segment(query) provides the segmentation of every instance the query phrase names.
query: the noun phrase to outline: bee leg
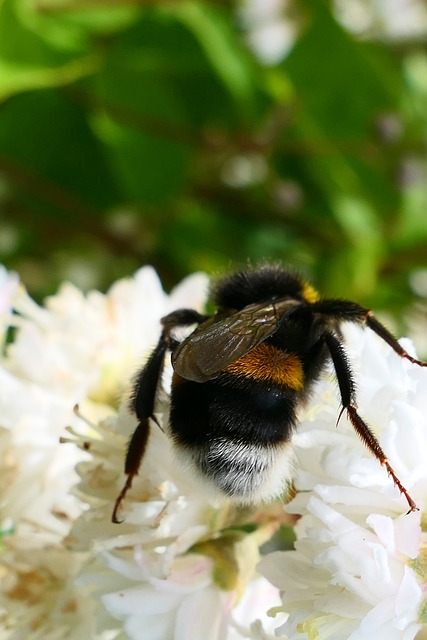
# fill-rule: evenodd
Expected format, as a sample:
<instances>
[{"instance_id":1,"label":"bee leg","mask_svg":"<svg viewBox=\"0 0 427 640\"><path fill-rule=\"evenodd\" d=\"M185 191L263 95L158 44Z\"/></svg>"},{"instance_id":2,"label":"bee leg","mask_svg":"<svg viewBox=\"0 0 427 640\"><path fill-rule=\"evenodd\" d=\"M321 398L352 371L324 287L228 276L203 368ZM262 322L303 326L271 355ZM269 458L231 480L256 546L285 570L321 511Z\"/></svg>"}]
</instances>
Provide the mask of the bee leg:
<instances>
[{"instance_id":1,"label":"bee leg","mask_svg":"<svg viewBox=\"0 0 427 640\"><path fill-rule=\"evenodd\" d=\"M138 419L138 424L129 442L125 463L125 472L127 478L124 486L116 500L112 515L112 522L117 523L123 522L117 516L119 508L132 484L133 479L137 474L147 446L150 428L150 418L157 422L154 413L154 407L157 389L163 371L165 354L167 350L172 350L177 343L170 334L175 327L184 326L202 322L206 317L191 309L183 309L173 312L161 319L163 330L158 343L145 365L137 376L130 402L130 408L136 415Z\"/></svg>"},{"instance_id":2,"label":"bee leg","mask_svg":"<svg viewBox=\"0 0 427 640\"><path fill-rule=\"evenodd\" d=\"M398 341L388 330L385 326L374 317L371 311L367 311L366 316L366 325L372 330L381 338L400 356L407 359L412 363L423 367L427 367L427 362L422 361L412 357L403 348Z\"/></svg>"},{"instance_id":3,"label":"bee leg","mask_svg":"<svg viewBox=\"0 0 427 640\"><path fill-rule=\"evenodd\" d=\"M325 299L312 304L311 309L315 312L328 316L337 320L345 320L364 324L378 335L382 339L400 356L419 366L427 367L427 362L419 360L410 356L393 335L382 323L375 318L372 311L357 304L351 301Z\"/></svg>"},{"instance_id":4,"label":"bee leg","mask_svg":"<svg viewBox=\"0 0 427 640\"><path fill-rule=\"evenodd\" d=\"M329 350L335 370L340 391L342 406L347 412L350 422L361 439L367 447L387 470L399 490L405 497L409 505L409 509L408 513L417 510L417 506L397 476L390 464L375 435L371 429L357 412L357 405L354 380L347 356L343 347L338 338L333 334L329 332L325 332L323 338Z\"/></svg>"},{"instance_id":5,"label":"bee leg","mask_svg":"<svg viewBox=\"0 0 427 640\"><path fill-rule=\"evenodd\" d=\"M149 422L147 419L146 421L140 422L132 436L128 448L128 453L131 449L138 452L138 459L137 466L135 467L128 466L128 455L126 457L125 472L127 474L127 479L115 502L112 514L112 523L121 524L124 520L119 519L117 515L120 507L128 491L131 487L134 476L137 474L140 462L145 452L149 434Z\"/></svg>"},{"instance_id":6,"label":"bee leg","mask_svg":"<svg viewBox=\"0 0 427 640\"><path fill-rule=\"evenodd\" d=\"M138 425L129 442L125 463L126 482L115 503L111 520L115 523L123 522L117 518L118 509L131 486L134 477L137 473L147 445L150 427L149 420L153 413L157 386L162 374L164 357L168 347L167 332L163 331L159 341L146 364L137 377L130 403L131 408L135 412L138 419Z\"/></svg>"}]
</instances>

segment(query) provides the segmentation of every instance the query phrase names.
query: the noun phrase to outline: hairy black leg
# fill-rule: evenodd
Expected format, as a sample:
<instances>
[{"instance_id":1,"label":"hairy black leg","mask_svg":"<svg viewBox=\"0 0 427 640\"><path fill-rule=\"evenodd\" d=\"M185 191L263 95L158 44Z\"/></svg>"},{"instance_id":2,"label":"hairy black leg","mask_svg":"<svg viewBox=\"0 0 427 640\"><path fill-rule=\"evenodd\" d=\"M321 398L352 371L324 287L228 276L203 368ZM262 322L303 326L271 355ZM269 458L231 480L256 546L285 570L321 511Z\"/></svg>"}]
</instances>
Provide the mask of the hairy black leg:
<instances>
[{"instance_id":1,"label":"hairy black leg","mask_svg":"<svg viewBox=\"0 0 427 640\"><path fill-rule=\"evenodd\" d=\"M198 313L198 312L192 309L178 309L161 318L161 323L169 336L170 331L177 327L189 326L193 324L199 324L209 318L211 316Z\"/></svg>"},{"instance_id":2,"label":"hairy black leg","mask_svg":"<svg viewBox=\"0 0 427 640\"><path fill-rule=\"evenodd\" d=\"M372 311L357 304L351 301L336 299L325 299L311 305L312 312L313 311L340 321L350 321L364 324L377 334L383 340L400 356L419 366L427 367L427 362L422 361L411 356L406 352L392 333L378 320L374 316Z\"/></svg>"},{"instance_id":3,"label":"hairy black leg","mask_svg":"<svg viewBox=\"0 0 427 640\"><path fill-rule=\"evenodd\" d=\"M164 364L164 359L167 349L172 350L177 343L170 335L174 328L202 322L206 317L191 309L181 309L171 313L161 319L163 330L158 343L145 365L138 375L136 379L130 401L131 410L135 412L138 419L138 424L129 442L125 463L125 472L127 478L124 486L116 500L112 515L112 522L117 523L123 522L117 516L119 508L132 484L133 479L137 474L147 446L150 427L150 419L157 421L154 415L154 408L157 388L162 375Z\"/></svg>"},{"instance_id":4,"label":"hairy black leg","mask_svg":"<svg viewBox=\"0 0 427 640\"><path fill-rule=\"evenodd\" d=\"M357 408L355 386L347 356L343 347L335 335L327 331L323 337L331 355L336 374L340 392L343 409L347 411L349 419L355 430L367 447L387 470L387 471L400 491L405 497L409 506L409 512L417 510L417 506L397 476L390 464L376 437L370 428L357 412Z\"/></svg>"},{"instance_id":5,"label":"hairy black leg","mask_svg":"<svg viewBox=\"0 0 427 640\"><path fill-rule=\"evenodd\" d=\"M113 511L112 520L115 524L123 521L117 518L118 509L131 486L133 479L138 472L140 464L145 452L148 440L150 427L149 420L153 414L157 386L162 374L165 353L168 348L167 333L163 331L159 341L146 364L137 377L130 403L131 408L135 412L138 419L138 424L129 442L125 463L126 482L117 499Z\"/></svg>"},{"instance_id":6,"label":"hairy black leg","mask_svg":"<svg viewBox=\"0 0 427 640\"><path fill-rule=\"evenodd\" d=\"M389 332L387 328L374 317L369 310L366 317L366 325L380 337L400 356L407 359L412 363L423 367L427 367L427 362L422 361L412 357L406 352L393 335Z\"/></svg>"}]
</instances>

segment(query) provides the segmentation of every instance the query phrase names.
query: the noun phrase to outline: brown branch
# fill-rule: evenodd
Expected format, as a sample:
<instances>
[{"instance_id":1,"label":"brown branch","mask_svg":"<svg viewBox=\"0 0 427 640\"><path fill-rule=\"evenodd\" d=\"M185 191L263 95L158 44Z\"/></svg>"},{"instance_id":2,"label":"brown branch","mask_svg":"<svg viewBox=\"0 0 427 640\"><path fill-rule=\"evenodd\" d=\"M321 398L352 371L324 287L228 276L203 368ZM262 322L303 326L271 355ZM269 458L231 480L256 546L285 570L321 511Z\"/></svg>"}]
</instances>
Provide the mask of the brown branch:
<instances>
[{"instance_id":1,"label":"brown branch","mask_svg":"<svg viewBox=\"0 0 427 640\"><path fill-rule=\"evenodd\" d=\"M83 201L79 197L53 182L30 169L18 163L14 160L4 155L0 155L0 171L8 177L12 183L31 192L41 200L45 201L66 214L69 219L73 219L77 212L88 218L100 218L102 214L101 211Z\"/></svg>"},{"instance_id":2,"label":"brown branch","mask_svg":"<svg viewBox=\"0 0 427 640\"><path fill-rule=\"evenodd\" d=\"M104 212L92 206L71 192L32 170L3 155L0 155L0 170L18 190L26 190L31 195L50 206L52 206L62 214L59 219L53 216L48 218L48 226L43 233L62 240L68 235L89 234L106 244L115 255L131 255L137 259L141 259L141 252L126 239L113 234L106 229L103 223ZM13 217L16 222L22 209L14 211ZM29 219L21 217L26 225Z\"/></svg>"},{"instance_id":3,"label":"brown branch","mask_svg":"<svg viewBox=\"0 0 427 640\"><path fill-rule=\"evenodd\" d=\"M40 13L48 14L83 11L106 8L112 9L116 8L137 7L146 7L174 5L179 5L182 0L64 0L61 2L57 2L42 0L35 1L35 10ZM233 3L229 0L205 0L205 4L220 5L228 7L232 7Z\"/></svg>"},{"instance_id":4,"label":"brown branch","mask_svg":"<svg viewBox=\"0 0 427 640\"><path fill-rule=\"evenodd\" d=\"M122 104L108 100L91 93L73 89L65 90L66 95L71 101L80 106L91 109L96 108L101 108L106 111L121 125L130 127L137 131L145 132L163 139L176 142L190 146L199 146L202 142L202 138L200 132L193 128L180 125L144 115L134 109Z\"/></svg>"},{"instance_id":5,"label":"brown branch","mask_svg":"<svg viewBox=\"0 0 427 640\"><path fill-rule=\"evenodd\" d=\"M48 2L40 0L35 3L35 10L40 13L45 14L53 14L71 12L77 12L103 8L120 8L144 6L150 6L174 4L179 4L180 0L75 0L59 2Z\"/></svg>"},{"instance_id":6,"label":"brown branch","mask_svg":"<svg viewBox=\"0 0 427 640\"><path fill-rule=\"evenodd\" d=\"M73 102L87 109L99 108L104 110L120 124L163 139L198 148L202 151L229 155L248 152L267 154L277 152L303 156L317 155L326 157L345 154L360 157L369 157L378 156L381 144L371 140L351 139L330 140L326 139L298 140L286 140L276 143L289 122L289 110L281 105L275 110L263 128L257 131L239 130L230 135L226 130L211 130L207 127L203 129L177 124L144 115L129 106L105 99L100 96L73 88L65 91L68 98Z\"/></svg>"}]
</instances>

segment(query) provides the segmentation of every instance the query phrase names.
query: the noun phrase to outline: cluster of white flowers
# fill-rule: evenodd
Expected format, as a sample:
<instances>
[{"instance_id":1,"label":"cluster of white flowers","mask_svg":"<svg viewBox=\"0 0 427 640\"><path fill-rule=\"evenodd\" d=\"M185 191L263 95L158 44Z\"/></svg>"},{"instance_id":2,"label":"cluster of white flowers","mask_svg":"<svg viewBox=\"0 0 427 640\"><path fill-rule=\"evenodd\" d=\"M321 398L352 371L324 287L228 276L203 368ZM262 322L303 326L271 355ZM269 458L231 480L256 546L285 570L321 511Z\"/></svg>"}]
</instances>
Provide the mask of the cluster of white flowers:
<instances>
[{"instance_id":1,"label":"cluster of white flowers","mask_svg":"<svg viewBox=\"0 0 427 640\"><path fill-rule=\"evenodd\" d=\"M277 633L292 639L362 640L374 637L380 640L412 640L427 621L427 371L399 357L371 332L350 325L346 330L347 343L351 346L352 362L358 363L359 411L374 428L395 470L421 510L407 514L408 505L385 471L360 442L351 426L342 419L336 427L336 398L333 387L327 379L319 383L315 396L294 440L299 462L295 485L299 493L286 509L302 515L295 528L297 538L294 551L274 553L262 560L259 570L283 592L283 609L289 616L285 624L278 626ZM411 352L411 344L407 340L404 347Z\"/></svg>"},{"instance_id":2,"label":"cluster of white flowers","mask_svg":"<svg viewBox=\"0 0 427 640\"><path fill-rule=\"evenodd\" d=\"M262 62L268 65L280 62L285 56L294 43L299 29L298 22L287 13L292 14L292 7L289 0L246 0L239 6L239 15L241 23L247 34L248 43Z\"/></svg>"},{"instance_id":3,"label":"cluster of white flowers","mask_svg":"<svg viewBox=\"0 0 427 640\"><path fill-rule=\"evenodd\" d=\"M124 481L123 465L126 443L136 425L123 400L133 375L158 340L161 317L177 307L203 308L208 280L199 273L187 279L167 296L152 268L145 267L131 278L117 282L106 295L94 291L85 296L68 283L42 307L32 302L15 275L0 271L0 331L3 347L0 370L1 538L0 575L0 640L132 639L142 640L272 640L277 635L312 640L371 640L372 634L392 640L411 640L426 621L427 560L426 543L427 473L427 372L401 359L371 333L351 326L346 333L352 360L358 364L360 412L374 426L394 468L421 509L407 516L405 503L383 469L364 448L344 419L335 427L339 406L333 375L325 375L306 411L294 442L300 465L296 480L297 496L287 507L288 517L280 504L252 510L202 496L194 481L175 465L168 437L153 424L147 454L119 512L125 521L119 525L111 523L112 508ZM296 522L296 550L269 552L259 564L260 549L283 522ZM171 367L167 365L156 413L160 426L166 418Z\"/></svg>"},{"instance_id":4,"label":"cluster of white flowers","mask_svg":"<svg viewBox=\"0 0 427 640\"><path fill-rule=\"evenodd\" d=\"M266 611L273 604L278 604L277 589L255 574L259 545L269 537L276 524L268 519L250 533L243 530L249 515L221 504L211 504L196 492L189 479L176 472L167 438L157 426L152 432L144 467L123 508L126 522L119 526L111 522L112 507L124 480L123 463L127 440L136 423L120 402L133 376L159 338L161 317L177 307L203 308L208 281L203 274L193 275L166 296L154 271L147 266L131 278L116 283L106 295L93 291L86 296L67 283L41 307L31 300L15 275L0 271L0 309L4 347L0 371L0 437L2 493L1 501L0 640L87 638L105 640L122 637L166 640L170 638L232 640L250 636L251 621L257 637L267 637L261 620L271 627ZM160 394L159 421L165 408L167 394ZM14 340L5 345L9 330L15 333ZM171 370L168 366L164 377L167 388Z\"/></svg>"},{"instance_id":5,"label":"cluster of white flowers","mask_svg":"<svg viewBox=\"0 0 427 640\"><path fill-rule=\"evenodd\" d=\"M427 32L427 9L423 0L335 0L334 5L337 18L351 31L378 38L392 40L412 39L423 38Z\"/></svg>"},{"instance_id":6,"label":"cluster of white flowers","mask_svg":"<svg viewBox=\"0 0 427 640\"><path fill-rule=\"evenodd\" d=\"M352 33L375 39L389 40L420 39L424 38L427 32L427 9L424 0L333 0L332 9L337 20ZM279 63L288 53L294 44L305 22L304 9L292 0L244 0L239 6L239 16L242 26L246 33L249 46L263 63L269 65Z\"/></svg>"}]
</instances>

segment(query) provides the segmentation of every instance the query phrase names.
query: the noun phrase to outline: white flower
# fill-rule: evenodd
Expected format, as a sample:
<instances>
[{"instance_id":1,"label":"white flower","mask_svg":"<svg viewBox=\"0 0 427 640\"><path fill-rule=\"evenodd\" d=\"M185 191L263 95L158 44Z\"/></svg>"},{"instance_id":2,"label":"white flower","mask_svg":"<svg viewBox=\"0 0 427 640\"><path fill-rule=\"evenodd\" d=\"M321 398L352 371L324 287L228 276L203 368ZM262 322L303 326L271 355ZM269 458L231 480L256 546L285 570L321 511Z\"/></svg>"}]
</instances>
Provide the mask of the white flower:
<instances>
[{"instance_id":1,"label":"white flower","mask_svg":"<svg viewBox=\"0 0 427 640\"><path fill-rule=\"evenodd\" d=\"M374 429L397 474L421 510L406 515L407 504L385 471L360 442L351 426L343 419L335 426L338 408L336 391L329 380L321 382L294 440L300 466L294 486L300 492L286 509L302 515L295 528L297 539L294 551L273 553L262 560L259 569L283 594L283 611L290 615L275 631L279 634L286 634L289 639L346 640L410 640L416 636L421 624L426 624L427 554L426 516L427 500L427 371L400 358L371 332L353 326L346 329L351 361L357 365L359 412Z\"/></svg>"},{"instance_id":2,"label":"white flower","mask_svg":"<svg viewBox=\"0 0 427 640\"><path fill-rule=\"evenodd\" d=\"M286 55L294 43L298 32L298 22L285 14L290 10L290 3L286 0L245 0L239 9L240 20L247 33L248 44L261 61L268 65L280 62Z\"/></svg>"},{"instance_id":3,"label":"white flower","mask_svg":"<svg viewBox=\"0 0 427 640\"><path fill-rule=\"evenodd\" d=\"M119 414L92 426L90 433L76 440L93 456L91 462L83 463L77 467L81 478L77 491L90 507L76 522L70 533L68 544L75 552L90 551L87 565L80 573L78 581L82 585L94 585L92 596L100 601L97 615L104 631L124 630L131 640L227 640L237 640L251 636L250 624L264 616L266 609L278 603L277 590L262 580L268 606L248 611L244 609L245 599L249 598L255 576L255 566L259 559L259 545L270 537L277 523L267 520L257 524L253 512L236 508L229 503L211 501L201 494L195 481L176 466L168 437L157 425L153 427L142 466L122 507L123 523L119 525L111 523L112 508L124 481L123 462L129 428L135 426L135 419L122 410ZM166 404L164 400L156 414L161 425ZM100 608L104 608L112 615L109 620ZM254 529L247 533L245 526L252 523Z\"/></svg>"},{"instance_id":4,"label":"white flower","mask_svg":"<svg viewBox=\"0 0 427 640\"><path fill-rule=\"evenodd\" d=\"M206 277L193 275L166 296L154 271L145 267L131 279L117 282L106 295L93 291L86 296L67 283L40 308L6 271L0 282L0 298L3 302L4 334L10 324L16 329L15 341L8 346L0 367L1 534L3 547L0 564L0 640L20 640L25 637L43 640L136 638L238 640L249 637L267 638L266 609L278 602L276 589L254 574L260 545L276 526L273 516L256 524L251 513L208 501L198 493L193 480L176 467L166 435L154 424L146 458L122 509L126 521L121 526L111 523L111 513L124 479L123 466L128 437L135 427L135 419L124 408L117 414L120 396L159 338L161 316L178 307L202 308L206 293ZM161 424L167 411L167 394L159 393L158 417ZM171 370L167 365L163 382L167 391ZM252 607L254 596L262 606Z\"/></svg>"},{"instance_id":5,"label":"white flower","mask_svg":"<svg viewBox=\"0 0 427 640\"><path fill-rule=\"evenodd\" d=\"M132 279L123 279L114 284L106 296L96 290L85 295L68 282L64 284L57 295L48 298L45 308L38 307L28 296L22 296L17 304L19 333L8 354L8 368L20 377L69 394L78 403L88 397L99 403L114 404L136 368L157 341L160 329L159 318L173 309L181 307L200 307L206 296L207 277L202 274L195 274L185 280L168 295L164 293L157 275L150 266L139 270Z\"/></svg>"},{"instance_id":6,"label":"white flower","mask_svg":"<svg viewBox=\"0 0 427 640\"><path fill-rule=\"evenodd\" d=\"M98 633L94 602L90 599L90 587L74 584L86 555L71 550L65 541L72 523L86 506L70 491L77 481L75 466L88 459L87 453L74 447L58 444L67 427L89 437L90 430L73 411L77 402L91 419L98 420L113 412L121 390L157 340L160 317L177 306L199 306L205 296L206 276L196 275L184 281L169 297L164 293L155 272L148 267L139 271L134 278L120 281L105 295L94 291L85 296L68 283L42 307L38 306L18 283L17 276L0 270L0 311L1 331L5 336L9 325L15 329L15 340L7 346L0 363L0 467L1 505L0 528L2 551L0 562L0 639L19 640L25 637L56 640L62 638L112 638L111 634Z\"/></svg>"},{"instance_id":7,"label":"white flower","mask_svg":"<svg viewBox=\"0 0 427 640\"><path fill-rule=\"evenodd\" d=\"M117 282L106 295L93 291L86 296L67 284L41 308L33 302L14 277L0 271L1 328L5 336L9 325L16 329L15 341L4 351L0 369L0 466L2 552L0 562L0 640L130 639L135 640L272 640L276 632L295 638L357 640L372 637L411 640L427 616L425 598L427 566L425 513L427 500L426 435L427 372L399 358L369 332L350 327L347 333L352 362L357 363L360 411L375 428L393 467L422 511L405 516L406 503L378 463L363 446L343 417L335 428L339 405L332 376L320 382L311 403L301 414L302 423L294 443L301 464L295 484L299 492L289 510L302 515L296 527L296 551L271 553L259 565L270 582L255 573L261 548L285 517L280 506L272 505L252 510L202 495L196 481L176 465L166 430L171 365L167 363L155 412L161 428L153 422L146 456L121 507L122 525L111 523L112 508L125 480L123 465L128 439L136 425L135 416L129 415L124 397L133 376L158 341L161 317L180 306L201 309L206 293L206 277L199 275L188 278L167 297L153 269L143 268L133 278Z\"/></svg>"},{"instance_id":8,"label":"white flower","mask_svg":"<svg viewBox=\"0 0 427 640\"><path fill-rule=\"evenodd\" d=\"M0 265L0 317L3 324L8 324L13 302L12 301L19 285L19 279L17 274L6 270L4 266Z\"/></svg>"},{"instance_id":9,"label":"white flower","mask_svg":"<svg viewBox=\"0 0 427 640\"><path fill-rule=\"evenodd\" d=\"M427 31L427 11L424 3L420 0L335 0L334 4L337 17L348 29L357 33L367 32L379 37L394 40L424 37Z\"/></svg>"}]
</instances>

